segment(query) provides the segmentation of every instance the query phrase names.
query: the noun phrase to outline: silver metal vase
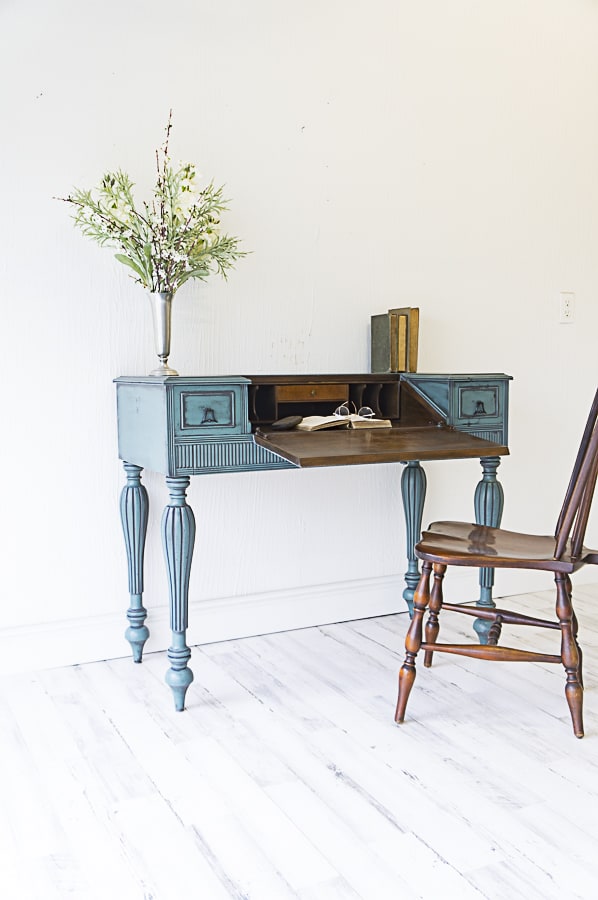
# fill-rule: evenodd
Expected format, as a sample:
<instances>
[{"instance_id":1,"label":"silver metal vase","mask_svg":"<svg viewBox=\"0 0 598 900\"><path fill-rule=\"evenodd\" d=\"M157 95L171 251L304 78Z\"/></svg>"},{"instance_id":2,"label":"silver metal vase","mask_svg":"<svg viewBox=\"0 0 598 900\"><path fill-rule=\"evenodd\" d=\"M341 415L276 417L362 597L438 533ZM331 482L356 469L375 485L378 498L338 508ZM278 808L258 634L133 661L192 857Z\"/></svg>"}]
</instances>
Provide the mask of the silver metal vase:
<instances>
[{"instance_id":1,"label":"silver metal vase","mask_svg":"<svg viewBox=\"0 0 598 900\"><path fill-rule=\"evenodd\" d=\"M156 352L160 361L160 366L150 372L150 376L177 376L179 372L168 366L168 358L170 354L171 332L171 319L173 292L148 292L152 311L153 328Z\"/></svg>"}]
</instances>

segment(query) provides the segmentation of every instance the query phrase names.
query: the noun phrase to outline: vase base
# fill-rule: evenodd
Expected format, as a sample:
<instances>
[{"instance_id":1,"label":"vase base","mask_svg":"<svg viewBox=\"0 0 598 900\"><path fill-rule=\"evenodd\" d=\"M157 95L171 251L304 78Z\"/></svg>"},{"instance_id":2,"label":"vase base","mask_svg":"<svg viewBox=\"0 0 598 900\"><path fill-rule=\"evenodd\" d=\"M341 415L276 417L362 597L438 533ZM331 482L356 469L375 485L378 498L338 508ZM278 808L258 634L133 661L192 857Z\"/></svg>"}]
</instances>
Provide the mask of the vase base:
<instances>
[{"instance_id":1,"label":"vase base","mask_svg":"<svg viewBox=\"0 0 598 900\"><path fill-rule=\"evenodd\" d=\"M178 376L179 374L176 370L166 365L162 365L157 368L151 371L148 375L151 377Z\"/></svg>"}]
</instances>

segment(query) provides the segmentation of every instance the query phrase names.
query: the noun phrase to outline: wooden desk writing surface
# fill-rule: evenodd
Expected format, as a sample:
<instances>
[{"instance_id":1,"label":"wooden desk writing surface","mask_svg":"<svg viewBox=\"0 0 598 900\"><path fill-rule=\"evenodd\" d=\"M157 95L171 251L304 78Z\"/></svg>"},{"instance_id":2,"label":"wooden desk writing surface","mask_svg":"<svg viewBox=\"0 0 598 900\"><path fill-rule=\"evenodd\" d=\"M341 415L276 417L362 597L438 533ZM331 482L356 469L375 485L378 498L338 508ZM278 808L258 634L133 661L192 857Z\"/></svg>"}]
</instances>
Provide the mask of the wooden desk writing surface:
<instances>
[{"instance_id":1,"label":"wooden desk writing surface","mask_svg":"<svg viewBox=\"0 0 598 900\"><path fill-rule=\"evenodd\" d=\"M508 456L508 447L451 428L430 426L418 427L400 427L369 429L333 429L310 432L292 431L287 432L259 430L254 435L256 443L288 460L299 467L312 467L441 460Z\"/></svg>"}]
</instances>

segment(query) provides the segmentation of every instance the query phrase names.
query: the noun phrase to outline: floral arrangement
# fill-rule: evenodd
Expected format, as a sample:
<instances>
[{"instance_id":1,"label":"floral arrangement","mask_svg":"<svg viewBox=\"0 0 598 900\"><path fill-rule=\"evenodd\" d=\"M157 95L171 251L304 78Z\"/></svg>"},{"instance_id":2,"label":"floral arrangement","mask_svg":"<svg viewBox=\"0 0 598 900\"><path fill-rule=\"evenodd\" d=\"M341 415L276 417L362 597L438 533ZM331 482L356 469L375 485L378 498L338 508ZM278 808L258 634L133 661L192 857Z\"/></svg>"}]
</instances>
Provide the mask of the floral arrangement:
<instances>
[{"instance_id":1,"label":"floral arrangement","mask_svg":"<svg viewBox=\"0 0 598 900\"><path fill-rule=\"evenodd\" d=\"M190 279L205 279L215 271L224 277L237 259L246 255L239 247L239 239L219 233L220 213L227 208L222 186L216 189L212 183L202 189L195 187L196 169L192 164L180 164L177 169L171 162L168 149L172 120L172 111L169 117L164 145L156 152L157 180L152 200L137 208L133 196L134 185L127 174L119 170L106 173L96 191L76 189L67 198L58 198L75 206L74 222L84 235L100 244L117 248L116 259L131 269L134 280L152 292L174 292Z\"/></svg>"}]
</instances>

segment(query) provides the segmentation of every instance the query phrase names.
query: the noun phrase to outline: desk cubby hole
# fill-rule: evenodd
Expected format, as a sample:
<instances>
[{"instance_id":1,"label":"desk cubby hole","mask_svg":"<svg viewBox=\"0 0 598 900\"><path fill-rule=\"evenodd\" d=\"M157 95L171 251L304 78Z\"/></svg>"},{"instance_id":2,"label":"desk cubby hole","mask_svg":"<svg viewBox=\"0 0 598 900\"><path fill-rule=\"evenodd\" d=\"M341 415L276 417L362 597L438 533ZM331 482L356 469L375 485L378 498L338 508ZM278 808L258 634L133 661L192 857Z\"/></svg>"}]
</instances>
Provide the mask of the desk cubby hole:
<instances>
[{"instance_id":1,"label":"desk cubby hole","mask_svg":"<svg viewBox=\"0 0 598 900\"><path fill-rule=\"evenodd\" d=\"M304 417L314 415L332 415L339 404L348 403L357 410L365 405L371 407L376 416L397 421L399 417L399 381L397 375L381 376L362 376L281 376L279 380L272 376L249 376L252 382L248 389L249 417L253 427L266 426L283 417L297 415ZM312 395L327 394L322 397Z\"/></svg>"}]
</instances>

